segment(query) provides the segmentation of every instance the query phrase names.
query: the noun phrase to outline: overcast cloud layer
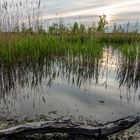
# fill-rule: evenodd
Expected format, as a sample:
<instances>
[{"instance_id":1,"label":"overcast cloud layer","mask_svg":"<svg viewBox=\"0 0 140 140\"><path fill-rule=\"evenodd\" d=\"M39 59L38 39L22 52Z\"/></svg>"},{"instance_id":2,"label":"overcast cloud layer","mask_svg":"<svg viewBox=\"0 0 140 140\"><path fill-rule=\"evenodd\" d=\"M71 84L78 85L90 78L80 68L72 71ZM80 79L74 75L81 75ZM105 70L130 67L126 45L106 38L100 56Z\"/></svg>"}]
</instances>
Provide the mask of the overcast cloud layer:
<instances>
[{"instance_id":1,"label":"overcast cloud layer","mask_svg":"<svg viewBox=\"0 0 140 140\"><path fill-rule=\"evenodd\" d=\"M42 10L41 15L42 19L46 20L47 19L53 19L57 18L62 17L69 22L69 21L80 20L87 22L97 21L97 19L98 15L105 14L108 16L108 19L110 23L119 22L126 22L130 21L131 22L135 22L139 20L140 18L140 0L42 0L41 3L41 7L42 7L46 10ZM32 0L33 2L31 6L35 6L34 5L33 3L37 3L38 0ZM7 0L8 2L13 1L20 2L20 0ZM30 0L23 0L26 1L32 1ZM1 1L5 1L6 0L1 0Z\"/></svg>"}]
</instances>

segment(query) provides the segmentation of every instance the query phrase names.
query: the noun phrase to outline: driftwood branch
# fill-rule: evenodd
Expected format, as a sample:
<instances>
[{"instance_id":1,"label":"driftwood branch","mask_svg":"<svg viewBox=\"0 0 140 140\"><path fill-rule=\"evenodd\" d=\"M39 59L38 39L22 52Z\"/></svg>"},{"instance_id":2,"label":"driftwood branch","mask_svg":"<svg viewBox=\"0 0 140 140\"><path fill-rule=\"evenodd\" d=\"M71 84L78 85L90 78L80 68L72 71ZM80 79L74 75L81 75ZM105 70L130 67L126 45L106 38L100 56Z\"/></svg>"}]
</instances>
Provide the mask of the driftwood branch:
<instances>
[{"instance_id":1,"label":"driftwood branch","mask_svg":"<svg viewBox=\"0 0 140 140\"><path fill-rule=\"evenodd\" d=\"M107 136L118 132L129 128L139 122L139 117L137 116L129 116L131 117L124 118L119 120L106 123L106 124L95 127L93 126L75 125L71 123L69 122L71 121L51 121L43 122L29 123L6 129L2 130L0 130L0 138L3 137L15 136L20 135L26 134L45 133L62 133L77 134L89 136L96 138L102 137L106 137Z\"/></svg>"}]
</instances>

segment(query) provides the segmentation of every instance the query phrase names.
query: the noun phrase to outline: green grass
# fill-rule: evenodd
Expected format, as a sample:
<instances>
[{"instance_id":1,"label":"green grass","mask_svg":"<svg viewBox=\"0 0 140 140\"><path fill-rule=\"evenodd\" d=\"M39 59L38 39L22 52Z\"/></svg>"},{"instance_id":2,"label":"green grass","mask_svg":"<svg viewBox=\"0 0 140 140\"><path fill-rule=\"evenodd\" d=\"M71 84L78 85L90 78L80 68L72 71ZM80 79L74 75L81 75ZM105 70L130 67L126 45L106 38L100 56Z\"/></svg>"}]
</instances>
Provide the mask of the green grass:
<instances>
[{"instance_id":1,"label":"green grass","mask_svg":"<svg viewBox=\"0 0 140 140\"><path fill-rule=\"evenodd\" d=\"M87 34L89 33L77 34L71 34L73 33L68 34L64 33L60 34L52 34L46 33L48 34L36 33L0 33L0 63L6 64L12 64L16 62L21 62L28 59L37 60L44 57L57 57L70 55L75 56L82 55L85 57L96 57L100 56L100 53L102 53L102 47L106 44L117 44L117 45L126 56L133 57L137 54L136 50L140 45L139 40L140 42L140 35L137 33L107 33L99 32L101 33Z\"/></svg>"},{"instance_id":2,"label":"green grass","mask_svg":"<svg viewBox=\"0 0 140 140\"><path fill-rule=\"evenodd\" d=\"M95 40L91 38L85 41L81 40L81 37L78 37L74 39L70 37L61 37L53 35L46 35L40 34L42 35L34 34L22 34L18 33L20 34L6 34L6 38L5 36L4 38L5 34L1 34L0 37L0 63L13 63L19 61L23 61L26 59L31 59L36 60L40 58L41 57L51 57L64 56L69 54L74 55L82 54L85 55L91 55L93 56L98 55L101 45L95 42Z\"/></svg>"}]
</instances>

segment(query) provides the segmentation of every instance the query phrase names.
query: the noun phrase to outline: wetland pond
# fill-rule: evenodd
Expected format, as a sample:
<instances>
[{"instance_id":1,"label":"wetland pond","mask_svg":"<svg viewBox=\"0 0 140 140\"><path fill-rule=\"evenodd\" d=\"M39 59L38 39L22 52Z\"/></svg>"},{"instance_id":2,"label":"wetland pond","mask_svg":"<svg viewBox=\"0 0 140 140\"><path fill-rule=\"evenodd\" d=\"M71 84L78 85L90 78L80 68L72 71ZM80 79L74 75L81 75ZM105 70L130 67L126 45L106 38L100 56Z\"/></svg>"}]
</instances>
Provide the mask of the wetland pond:
<instances>
[{"instance_id":1,"label":"wetland pond","mask_svg":"<svg viewBox=\"0 0 140 140\"><path fill-rule=\"evenodd\" d=\"M117 119L134 114L138 113L140 109L140 64L139 53L133 57L128 56L120 49L110 46L105 46L100 49L99 54L93 56L89 54L81 54L69 52L64 55L58 56L53 55L41 58L33 61L29 59L24 62L18 62L13 65L6 65L2 64L0 67L0 117L4 119L15 120L19 121L24 120L41 119L42 116L48 119L67 118L73 118L77 120L93 120L98 122L102 122L109 121Z\"/></svg>"}]
</instances>

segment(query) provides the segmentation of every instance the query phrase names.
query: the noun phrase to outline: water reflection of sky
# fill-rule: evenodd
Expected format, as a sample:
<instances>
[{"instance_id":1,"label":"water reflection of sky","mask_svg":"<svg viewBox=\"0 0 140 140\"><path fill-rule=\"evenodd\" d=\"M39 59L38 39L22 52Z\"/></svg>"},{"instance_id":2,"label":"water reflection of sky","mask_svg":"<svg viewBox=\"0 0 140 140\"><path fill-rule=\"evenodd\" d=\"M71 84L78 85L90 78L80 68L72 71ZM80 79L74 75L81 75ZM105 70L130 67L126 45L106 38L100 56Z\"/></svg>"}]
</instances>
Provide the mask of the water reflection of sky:
<instances>
[{"instance_id":1,"label":"water reflection of sky","mask_svg":"<svg viewBox=\"0 0 140 140\"><path fill-rule=\"evenodd\" d=\"M43 9L41 13L43 20L50 19L61 17L66 18L67 21L70 22L73 20L71 19L75 20L74 18L75 16L77 20L81 20L77 18L80 17L84 17L85 20L83 21L86 23L92 22L90 21L95 21L97 20L97 16L104 13L105 14L108 16L108 21L111 22L116 22L131 21L136 22L140 17L140 7L139 9L140 1L138 0L115 0L117 1L111 0L82 0L78 1L72 0L46 0L42 0L41 2L41 6L44 10ZM32 7L36 5L38 0L33 1L33 2L31 5ZM14 1L18 1L19 3L19 0L13 0ZM29 4L31 0L28 0ZM11 1L12 0L7 0L7 1ZM26 0L22 1L23 2Z\"/></svg>"}]
</instances>

